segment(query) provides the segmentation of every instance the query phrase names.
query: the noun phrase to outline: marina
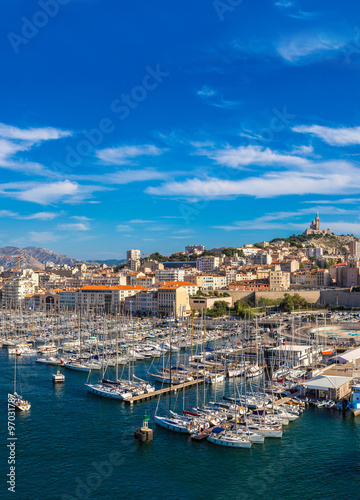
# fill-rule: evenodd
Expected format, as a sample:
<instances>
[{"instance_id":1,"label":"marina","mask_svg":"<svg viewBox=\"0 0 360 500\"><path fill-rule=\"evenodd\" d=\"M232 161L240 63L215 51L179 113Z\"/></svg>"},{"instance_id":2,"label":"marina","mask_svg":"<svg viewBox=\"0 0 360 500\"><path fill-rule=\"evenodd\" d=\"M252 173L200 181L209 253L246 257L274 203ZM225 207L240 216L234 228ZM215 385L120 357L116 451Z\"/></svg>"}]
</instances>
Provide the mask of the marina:
<instances>
[{"instance_id":1,"label":"marina","mask_svg":"<svg viewBox=\"0 0 360 500\"><path fill-rule=\"evenodd\" d=\"M120 469L130 480L133 476L129 468L133 462L139 466L148 454L162 464L165 456L174 461L174 453L184 456L191 452L192 462L201 470L198 460L215 460L218 468L226 476L233 468L231 454L241 455L249 477L248 467L262 460L271 451L275 456L280 452L275 443L282 443L290 460L300 445L300 457L305 456L301 441L310 438L325 417L327 429L334 425L351 425L356 439L359 423L353 415L357 415L357 349L343 344L328 357L322 355L323 336L318 331L308 354L305 343L296 344L297 326L287 336L287 340L279 342L284 337L281 317L267 335L257 321L223 321L208 330L204 321L177 323L147 319L141 322L132 318L95 316L84 313L61 317L50 313L25 312L14 316L12 312L2 311L0 326L3 347L0 351L0 361L5 385L9 374L6 367L18 366L22 387L30 401L20 400L30 406L18 413L19 430L26 450L26 433L38 432L42 414L49 403L54 411L48 414L50 425L56 425L62 436L70 424L73 428L63 442L70 453L79 453L72 433L89 430L96 438L85 445L87 450L97 446L100 439L107 444L107 451L96 451L97 455L104 460L110 451L118 450L125 459ZM348 384L340 393L319 385L318 379L329 381L332 377ZM25 356L15 350L21 346L24 352L30 344L37 356ZM50 441L55 451L61 445L54 436ZM182 461L176 460L178 470L185 474ZM195 490L187 497L197 499L201 493ZM71 489L54 498L67 498ZM135 426L142 418L144 424L134 432ZM30 463L23 469L34 474ZM146 491L138 486L139 497ZM103 431L97 422L105 422ZM252 491L252 486L247 484L246 491ZM62 426L59 419L70 423ZM228 465L223 469L218 460ZM269 488L272 480L266 479ZM129 492L130 483L124 486ZM67 472L70 481L73 476Z\"/></svg>"}]
</instances>

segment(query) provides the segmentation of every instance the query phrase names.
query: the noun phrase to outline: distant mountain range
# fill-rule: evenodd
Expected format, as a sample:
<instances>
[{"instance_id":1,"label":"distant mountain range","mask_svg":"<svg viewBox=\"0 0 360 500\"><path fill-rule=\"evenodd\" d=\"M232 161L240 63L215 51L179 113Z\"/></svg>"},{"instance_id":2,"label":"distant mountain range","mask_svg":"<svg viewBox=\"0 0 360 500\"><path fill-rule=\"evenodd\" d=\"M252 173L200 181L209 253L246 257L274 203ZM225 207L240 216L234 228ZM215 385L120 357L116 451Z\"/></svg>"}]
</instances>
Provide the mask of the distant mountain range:
<instances>
[{"instance_id":1,"label":"distant mountain range","mask_svg":"<svg viewBox=\"0 0 360 500\"><path fill-rule=\"evenodd\" d=\"M18 247L8 246L0 248L0 266L7 270L10 269L17 269L18 263L18 256L21 256L21 267L24 267L34 269L45 269L46 262L52 262L57 265L61 265L66 264L71 266L75 264L84 262L89 264L90 262L69 257L44 248L28 247L22 249Z\"/></svg>"}]
</instances>

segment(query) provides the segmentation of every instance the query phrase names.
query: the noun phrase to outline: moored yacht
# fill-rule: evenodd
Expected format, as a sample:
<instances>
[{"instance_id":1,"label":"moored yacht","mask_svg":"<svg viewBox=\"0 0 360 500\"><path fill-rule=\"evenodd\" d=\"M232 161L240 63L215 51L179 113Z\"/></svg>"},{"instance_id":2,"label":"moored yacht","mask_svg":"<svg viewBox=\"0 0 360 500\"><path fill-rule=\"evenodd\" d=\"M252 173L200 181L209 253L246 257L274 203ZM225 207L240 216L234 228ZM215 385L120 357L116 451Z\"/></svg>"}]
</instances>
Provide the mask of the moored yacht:
<instances>
[{"instance_id":1,"label":"moored yacht","mask_svg":"<svg viewBox=\"0 0 360 500\"><path fill-rule=\"evenodd\" d=\"M250 448L252 445L252 443L248 437L243 434L244 433L228 430L218 433L213 431L220 428L215 428L208 438L208 441L214 444L222 446L238 448Z\"/></svg>"}]
</instances>

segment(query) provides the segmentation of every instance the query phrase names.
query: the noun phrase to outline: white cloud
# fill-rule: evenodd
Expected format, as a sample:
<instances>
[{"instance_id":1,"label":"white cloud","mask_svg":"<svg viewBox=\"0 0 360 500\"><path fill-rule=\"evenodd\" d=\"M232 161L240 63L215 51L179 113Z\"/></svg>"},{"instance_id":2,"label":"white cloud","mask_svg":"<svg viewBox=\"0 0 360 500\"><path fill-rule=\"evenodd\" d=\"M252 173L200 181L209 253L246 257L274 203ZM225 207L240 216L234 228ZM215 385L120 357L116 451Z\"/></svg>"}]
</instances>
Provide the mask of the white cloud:
<instances>
[{"instance_id":1,"label":"white cloud","mask_svg":"<svg viewBox=\"0 0 360 500\"><path fill-rule=\"evenodd\" d=\"M312 204L316 205L317 204L355 204L360 203L360 198L341 198L343 199L331 200L319 200L303 201L300 203Z\"/></svg>"},{"instance_id":2,"label":"white cloud","mask_svg":"<svg viewBox=\"0 0 360 500\"><path fill-rule=\"evenodd\" d=\"M9 217L13 217L17 216L17 213L7 210L0 210L0 217L2 218Z\"/></svg>"},{"instance_id":3,"label":"white cloud","mask_svg":"<svg viewBox=\"0 0 360 500\"><path fill-rule=\"evenodd\" d=\"M76 215L70 217L73 219L74 219L84 222L88 222L92 220L94 220L86 216L74 216Z\"/></svg>"},{"instance_id":4,"label":"white cloud","mask_svg":"<svg viewBox=\"0 0 360 500\"><path fill-rule=\"evenodd\" d=\"M116 230L119 232L133 231L133 230L129 225L125 224L119 224L118 226L117 224Z\"/></svg>"},{"instance_id":5,"label":"white cloud","mask_svg":"<svg viewBox=\"0 0 360 500\"><path fill-rule=\"evenodd\" d=\"M291 152L291 154L294 154L302 156L306 156L315 157L314 153L314 149L312 145L307 146L303 145L299 146L294 146Z\"/></svg>"},{"instance_id":6,"label":"white cloud","mask_svg":"<svg viewBox=\"0 0 360 500\"><path fill-rule=\"evenodd\" d=\"M0 123L0 167L15 171L18 171L27 174L33 174L45 176L54 176L54 172L40 164L33 162L25 161L15 156L22 151L27 151L33 146L47 140L59 139L71 135L71 132L57 129L51 127L22 129L12 126Z\"/></svg>"},{"instance_id":7,"label":"white cloud","mask_svg":"<svg viewBox=\"0 0 360 500\"><path fill-rule=\"evenodd\" d=\"M138 224L143 224L154 223L154 221L152 220L135 219L134 219L129 221L129 224L133 223Z\"/></svg>"},{"instance_id":8,"label":"white cloud","mask_svg":"<svg viewBox=\"0 0 360 500\"><path fill-rule=\"evenodd\" d=\"M346 162L325 162L312 165L304 171L270 172L258 177L249 177L239 180L225 180L216 178L196 179L188 179L182 182L171 181L160 186L147 188L146 192L153 195L177 197L209 199L241 195L262 198L268 198L285 195L324 194L330 194L334 195L360 192L360 171L352 165Z\"/></svg>"},{"instance_id":9,"label":"white cloud","mask_svg":"<svg viewBox=\"0 0 360 500\"><path fill-rule=\"evenodd\" d=\"M75 180L84 180L106 184L113 185L119 185L128 184L134 182L142 182L150 180L159 180L167 178L169 176L169 172L160 172L156 170L151 168L139 170L119 170L115 172L111 173L107 173L103 175L88 175L84 176L82 175L72 176L71 178Z\"/></svg>"},{"instance_id":10,"label":"white cloud","mask_svg":"<svg viewBox=\"0 0 360 500\"><path fill-rule=\"evenodd\" d=\"M360 127L356 127L348 128L344 127L334 128L316 125L307 126L303 125L298 126L292 127L292 131L306 134L310 134L314 136L318 137L327 143L333 146L337 146L354 145L360 144Z\"/></svg>"},{"instance_id":11,"label":"white cloud","mask_svg":"<svg viewBox=\"0 0 360 500\"><path fill-rule=\"evenodd\" d=\"M197 95L204 97L211 97L217 94L217 91L214 89L206 85L203 85L201 89L197 91Z\"/></svg>"},{"instance_id":12,"label":"white cloud","mask_svg":"<svg viewBox=\"0 0 360 500\"><path fill-rule=\"evenodd\" d=\"M165 150L150 144L151 145L126 146L122 146L115 148L109 148L97 151L96 156L101 160L109 164L117 165L131 163L131 160L140 156L158 156L162 154Z\"/></svg>"},{"instance_id":13,"label":"white cloud","mask_svg":"<svg viewBox=\"0 0 360 500\"><path fill-rule=\"evenodd\" d=\"M226 225L212 226L217 229L222 229L226 231L243 230L253 229L256 230L288 229L304 231L309 224L310 220L315 216L318 207L310 207L312 208L302 209L295 211L285 211L269 213L257 218L250 220L236 221L231 224L233 225ZM352 210L340 209L330 206L328 207L321 207L320 216L325 215L351 215L358 214L358 211ZM322 224L323 226L330 227L335 230L340 228L340 223L331 223L327 222ZM300 216L303 220L305 216L307 221L300 223L295 222Z\"/></svg>"},{"instance_id":14,"label":"white cloud","mask_svg":"<svg viewBox=\"0 0 360 500\"><path fill-rule=\"evenodd\" d=\"M63 223L65 224L60 224L56 227L61 230L78 231L86 231L90 230L90 227L88 223Z\"/></svg>"},{"instance_id":15,"label":"white cloud","mask_svg":"<svg viewBox=\"0 0 360 500\"><path fill-rule=\"evenodd\" d=\"M309 59L321 58L330 56L332 57L345 47L346 41L336 36L323 34L321 35L308 33L304 33L289 39L285 39L276 44L276 49L279 55L286 61L290 63L300 64L308 62Z\"/></svg>"},{"instance_id":16,"label":"white cloud","mask_svg":"<svg viewBox=\"0 0 360 500\"><path fill-rule=\"evenodd\" d=\"M60 213L50 212L39 212L37 213L36 213L24 216L20 216L16 217L19 219L26 220L35 220L48 221L52 220L60 215Z\"/></svg>"},{"instance_id":17,"label":"white cloud","mask_svg":"<svg viewBox=\"0 0 360 500\"><path fill-rule=\"evenodd\" d=\"M0 123L0 136L7 139L11 139L27 141L34 143L42 141L58 139L69 136L73 133L71 132L58 129L50 127L21 129L16 127Z\"/></svg>"},{"instance_id":18,"label":"white cloud","mask_svg":"<svg viewBox=\"0 0 360 500\"><path fill-rule=\"evenodd\" d=\"M285 15L292 18L306 20L311 19L318 16L320 14L316 13L306 12L301 10L300 6L298 1L283 0L279 0L275 2L275 6L279 8Z\"/></svg>"},{"instance_id":19,"label":"white cloud","mask_svg":"<svg viewBox=\"0 0 360 500\"><path fill-rule=\"evenodd\" d=\"M15 199L46 205L55 204L59 202L73 204L87 202L94 192L98 191L111 190L103 186L89 185L83 185L67 180L55 182L16 182L4 184L0 184L0 194Z\"/></svg>"},{"instance_id":20,"label":"white cloud","mask_svg":"<svg viewBox=\"0 0 360 500\"><path fill-rule=\"evenodd\" d=\"M23 191L14 192L10 193L19 200L28 201L45 205L55 203L59 201L65 197L75 195L79 188L78 184L67 180L62 181L51 183L39 183L33 187L30 188Z\"/></svg>"},{"instance_id":21,"label":"white cloud","mask_svg":"<svg viewBox=\"0 0 360 500\"><path fill-rule=\"evenodd\" d=\"M201 89L197 91L197 95L200 97L208 104L215 107L219 107L225 109L230 109L234 108L240 104L240 101L225 100L222 94L218 91L206 85L204 85Z\"/></svg>"},{"instance_id":22,"label":"white cloud","mask_svg":"<svg viewBox=\"0 0 360 500\"><path fill-rule=\"evenodd\" d=\"M205 154L214 160L219 164L234 168L242 168L250 165L267 166L292 166L299 167L308 165L309 161L305 158L299 156L288 154L284 154L274 151L269 148L263 148L260 146L254 146L251 145L247 146L232 147L228 146L222 149L218 149L214 151L200 151L200 154Z\"/></svg>"}]
</instances>

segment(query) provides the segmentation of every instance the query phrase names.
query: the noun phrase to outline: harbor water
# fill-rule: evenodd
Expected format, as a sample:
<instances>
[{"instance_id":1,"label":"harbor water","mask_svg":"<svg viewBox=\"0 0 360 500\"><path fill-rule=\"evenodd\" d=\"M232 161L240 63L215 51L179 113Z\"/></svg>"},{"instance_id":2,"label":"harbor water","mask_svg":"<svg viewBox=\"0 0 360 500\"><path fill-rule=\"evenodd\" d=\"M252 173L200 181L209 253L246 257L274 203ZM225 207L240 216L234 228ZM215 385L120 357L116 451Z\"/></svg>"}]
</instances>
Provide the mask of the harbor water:
<instances>
[{"instance_id":1,"label":"harbor water","mask_svg":"<svg viewBox=\"0 0 360 500\"><path fill-rule=\"evenodd\" d=\"M154 431L154 441L147 443L140 443L134 440L133 431L140 427L145 410L153 417L158 401L154 399L131 406L122 402L101 398L87 392L85 385L87 373L62 370L66 378L65 384L53 385L51 378L57 367L36 364L33 357L18 357L23 397L30 400L32 406L30 411L16 414L15 424L16 450L16 495L7 490L8 459L7 394L12 391L14 359L8 356L6 348L0 352L1 421L2 451L1 465L2 475L1 498L15 498L39 500L102 499L107 500L128 499L184 499L188 500L255 499L307 500L320 499L353 499L359 497L360 457L360 419L334 410L307 408L301 417L284 428L283 439L266 439L264 444L255 444L249 449L231 449L206 442L192 442L190 436L170 432L157 426L151 417L149 425ZM202 403L203 387L187 389L184 400L182 390L171 396L171 406L179 411L194 406L197 396ZM207 401L221 398L225 389L207 385ZM136 374L145 377L150 362L142 361L137 363ZM169 402L168 395L161 400L159 409L164 412ZM233 382L226 382L225 391L230 394ZM92 375L93 382L100 377L99 372Z\"/></svg>"}]
</instances>

